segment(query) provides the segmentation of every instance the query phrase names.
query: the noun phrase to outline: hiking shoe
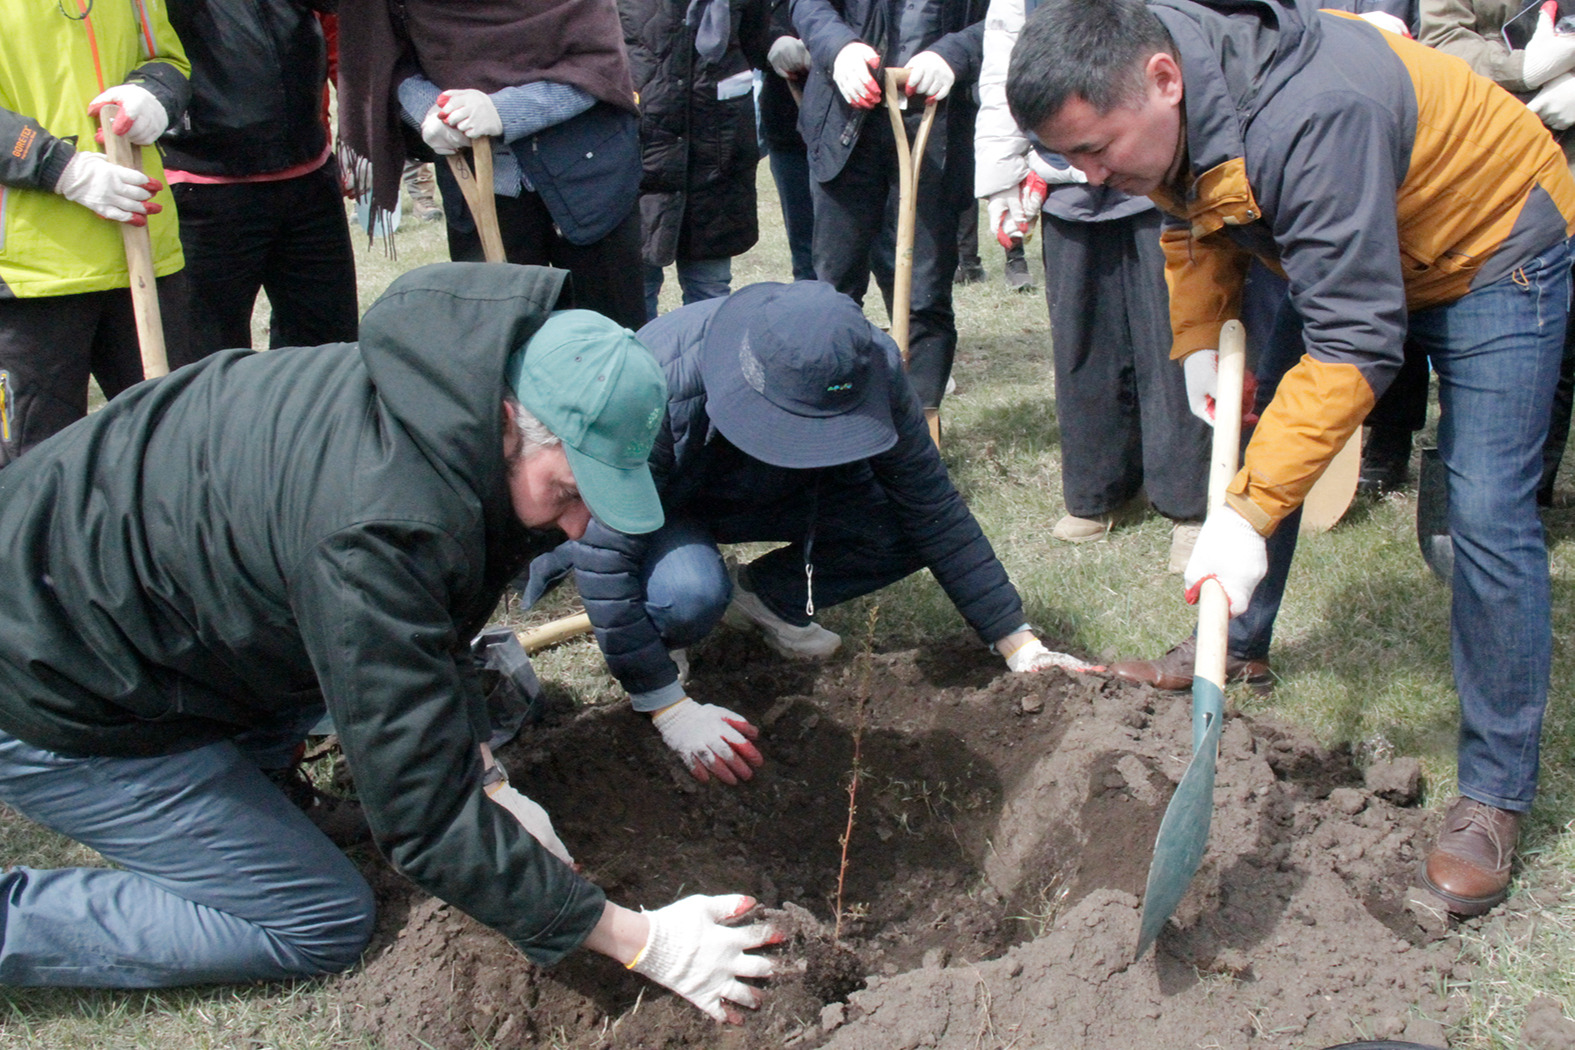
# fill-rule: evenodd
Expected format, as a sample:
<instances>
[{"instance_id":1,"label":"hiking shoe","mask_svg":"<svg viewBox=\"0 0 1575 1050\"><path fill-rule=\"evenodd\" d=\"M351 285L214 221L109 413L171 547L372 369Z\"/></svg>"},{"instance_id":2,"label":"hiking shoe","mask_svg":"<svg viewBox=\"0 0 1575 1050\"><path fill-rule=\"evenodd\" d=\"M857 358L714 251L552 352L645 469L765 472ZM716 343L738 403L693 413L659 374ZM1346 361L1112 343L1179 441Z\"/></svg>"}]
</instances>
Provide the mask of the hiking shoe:
<instances>
[{"instance_id":1,"label":"hiking shoe","mask_svg":"<svg viewBox=\"0 0 1575 1050\"><path fill-rule=\"evenodd\" d=\"M1410 480L1410 461L1412 449L1412 433L1408 428L1376 425L1367 427L1356 491L1365 495L1380 496L1405 489Z\"/></svg>"},{"instance_id":2,"label":"hiking shoe","mask_svg":"<svg viewBox=\"0 0 1575 1050\"><path fill-rule=\"evenodd\" d=\"M800 660L816 660L828 657L840 646L840 636L812 622L803 626L789 624L767 608L755 594L746 588L743 579L735 580L733 599L723 617L724 622L735 629L758 632L769 647L786 658Z\"/></svg>"},{"instance_id":3,"label":"hiking shoe","mask_svg":"<svg viewBox=\"0 0 1575 1050\"><path fill-rule=\"evenodd\" d=\"M1167 691L1189 690L1193 683L1196 654L1196 638L1189 637L1155 660L1124 660L1110 665L1108 670L1117 677ZM1261 695L1266 695L1273 689L1273 674L1266 660L1248 660L1228 655L1226 661L1226 683L1244 683Z\"/></svg>"},{"instance_id":4,"label":"hiking shoe","mask_svg":"<svg viewBox=\"0 0 1575 1050\"><path fill-rule=\"evenodd\" d=\"M980 260L975 259L970 261L960 261L954 274L954 285L966 285L984 282L988 275Z\"/></svg>"},{"instance_id":5,"label":"hiking shoe","mask_svg":"<svg viewBox=\"0 0 1575 1050\"><path fill-rule=\"evenodd\" d=\"M1518 836L1521 814L1461 796L1457 798L1446 813L1436 845L1425 861L1422 871L1422 883L1443 900L1451 913L1464 916L1482 915L1506 898Z\"/></svg>"},{"instance_id":6,"label":"hiking shoe","mask_svg":"<svg viewBox=\"0 0 1575 1050\"><path fill-rule=\"evenodd\" d=\"M358 802L321 792L312 782L301 764L297 763L281 769L263 771L269 780L295 805L304 812L310 821L336 845L342 848L356 845L369 840L371 835L362 806Z\"/></svg>"},{"instance_id":7,"label":"hiking shoe","mask_svg":"<svg viewBox=\"0 0 1575 1050\"><path fill-rule=\"evenodd\" d=\"M1173 574L1183 573L1190 558L1201 530L1201 523L1181 521L1172 526L1168 571Z\"/></svg>"},{"instance_id":8,"label":"hiking shoe","mask_svg":"<svg viewBox=\"0 0 1575 1050\"><path fill-rule=\"evenodd\" d=\"M1069 514L1062 517L1052 529L1052 537L1070 543L1082 543L1100 539L1106 536L1112 528L1113 520L1111 515L1103 515L1093 518L1085 518Z\"/></svg>"}]
</instances>

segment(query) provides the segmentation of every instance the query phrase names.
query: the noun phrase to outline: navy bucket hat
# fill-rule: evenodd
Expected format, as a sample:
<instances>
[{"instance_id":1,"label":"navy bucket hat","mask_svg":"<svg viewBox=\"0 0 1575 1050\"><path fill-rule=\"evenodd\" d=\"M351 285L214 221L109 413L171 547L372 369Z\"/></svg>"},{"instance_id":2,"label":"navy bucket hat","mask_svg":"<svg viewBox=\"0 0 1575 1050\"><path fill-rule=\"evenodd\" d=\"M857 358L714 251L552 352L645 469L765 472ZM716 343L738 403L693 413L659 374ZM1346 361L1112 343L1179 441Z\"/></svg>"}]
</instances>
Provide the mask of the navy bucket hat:
<instances>
[{"instance_id":1,"label":"navy bucket hat","mask_svg":"<svg viewBox=\"0 0 1575 1050\"><path fill-rule=\"evenodd\" d=\"M862 460L891 448L898 440L890 409L892 380L883 339L853 300L820 281L801 281L790 284L758 283L735 292L711 319L700 360L709 415L724 437L746 454L771 465L792 469L812 469Z\"/></svg>"}]
</instances>

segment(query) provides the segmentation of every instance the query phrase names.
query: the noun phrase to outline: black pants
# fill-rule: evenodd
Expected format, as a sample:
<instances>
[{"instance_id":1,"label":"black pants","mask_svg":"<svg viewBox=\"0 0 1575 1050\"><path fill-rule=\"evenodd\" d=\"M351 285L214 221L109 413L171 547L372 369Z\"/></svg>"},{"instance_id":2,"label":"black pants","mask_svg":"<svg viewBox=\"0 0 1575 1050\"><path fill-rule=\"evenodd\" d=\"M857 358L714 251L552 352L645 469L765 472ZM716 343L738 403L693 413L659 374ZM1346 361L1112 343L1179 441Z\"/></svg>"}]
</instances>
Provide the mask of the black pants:
<instances>
[{"instance_id":1,"label":"black pants","mask_svg":"<svg viewBox=\"0 0 1575 1050\"><path fill-rule=\"evenodd\" d=\"M1171 336L1158 211L1150 210L1128 218L1097 222L1077 222L1044 216L1042 230L1062 454L1064 500L1069 514L1090 518L1115 511L1143 487L1158 512L1175 519L1202 519L1205 510L1212 431L1189 410L1182 367L1169 359Z\"/></svg>"},{"instance_id":2,"label":"black pants","mask_svg":"<svg viewBox=\"0 0 1575 1050\"><path fill-rule=\"evenodd\" d=\"M86 415L89 375L110 399L144 378L131 295L127 288L115 290L36 298L0 299L0 457L0 467L10 463L35 445ZM172 364L188 357L187 291L184 271L156 281L167 352Z\"/></svg>"},{"instance_id":3,"label":"black pants","mask_svg":"<svg viewBox=\"0 0 1575 1050\"><path fill-rule=\"evenodd\" d=\"M561 235L540 195L524 190L519 197L495 196L495 203L506 260L517 264L558 267L569 271L570 279L558 307L594 310L633 331L646 323L639 209L632 206L625 220L598 241L578 246ZM436 166L438 184L443 200L450 256L453 261L483 261L485 257L477 228L446 161L440 160Z\"/></svg>"},{"instance_id":4,"label":"black pants","mask_svg":"<svg viewBox=\"0 0 1575 1050\"><path fill-rule=\"evenodd\" d=\"M225 348L252 347L251 321L258 290L266 290L272 312L270 346L311 346L356 340L359 316L353 250L336 165L331 162L305 176L272 182L220 184L179 183L174 186L190 290L193 360Z\"/></svg>"},{"instance_id":5,"label":"black pants","mask_svg":"<svg viewBox=\"0 0 1575 1050\"><path fill-rule=\"evenodd\" d=\"M900 192L895 144L887 115L877 109L864 123L859 138L842 171L829 182L811 182L814 205L814 260L817 277L862 304L869 283L871 254L889 210L894 213ZM929 162L921 167L917 197L909 326L909 377L925 408L939 406L955 355L957 336L952 301L952 284L957 264L957 234L959 203L949 191L944 171Z\"/></svg>"}]
</instances>

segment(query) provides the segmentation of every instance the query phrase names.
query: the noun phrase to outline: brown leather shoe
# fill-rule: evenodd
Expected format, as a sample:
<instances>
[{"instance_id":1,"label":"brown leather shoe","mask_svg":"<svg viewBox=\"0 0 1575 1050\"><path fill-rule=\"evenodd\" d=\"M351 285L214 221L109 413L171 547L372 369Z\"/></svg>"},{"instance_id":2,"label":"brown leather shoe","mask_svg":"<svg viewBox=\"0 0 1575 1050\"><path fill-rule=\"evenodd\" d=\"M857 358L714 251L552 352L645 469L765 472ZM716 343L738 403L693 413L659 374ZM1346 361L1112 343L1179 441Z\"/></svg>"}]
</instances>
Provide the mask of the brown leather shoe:
<instances>
[{"instance_id":1,"label":"brown leather shoe","mask_svg":"<svg viewBox=\"0 0 1575 1050\"><path fill-rule=\"evenodd\" d=\"M1457 798L1446 813L1438 841L1423 866L1422 879L1425 886L1444 901L1452 913L1465 916L1484 914L1506 897L1522 814L1498 808L1463 796Z\"/></svg>"},{"instance_id":2,"label":"brown leather shoe","mask_svg":"<svg viewBox=\"0 0 1575 1050\"><path fill-rule=\"evenodd\" d=\"M1128 660L1110 664L1109 671L1118 677L1169 691L1189 690L1192 685L1196 652L1196 639L1190 636L1155 660ZM1226 663L1226 683L1244 683L1261 695L1266 695L1273 689L1274 677L1266 660L1246 660L1228 656Z\"/></svg>"}]
</instances>

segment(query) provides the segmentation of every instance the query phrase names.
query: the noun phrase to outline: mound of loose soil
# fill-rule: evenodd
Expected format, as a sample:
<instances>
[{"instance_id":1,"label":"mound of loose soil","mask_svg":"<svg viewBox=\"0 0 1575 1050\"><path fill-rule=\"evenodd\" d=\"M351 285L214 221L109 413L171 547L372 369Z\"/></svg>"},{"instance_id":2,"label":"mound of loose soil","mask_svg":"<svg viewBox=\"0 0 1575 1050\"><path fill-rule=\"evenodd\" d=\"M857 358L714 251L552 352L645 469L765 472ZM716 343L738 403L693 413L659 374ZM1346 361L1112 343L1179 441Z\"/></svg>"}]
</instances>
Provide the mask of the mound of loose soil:
<instances>
[{"instance_id":1,"label":"mound of loose soil","mask_svg":"<svg viewBox=\"0 0 1575 1050\"><path fill-rule=\"evenodd\" d=\"M1323 1046L1368 1037L1438 1044L1462 1001L1440 997L1456 951L1428 941L1403 899L1426 840L1413 763L1358 769L1348 753L1325 751L1282 725L1233 715L1224 726L1209 850L1190 890L1152 952L1133 962L1142 892L1162 812L1191 755L1190 699L1094 676L1002 674L998 657L960 640L923 651L866 655L811 667L778 661L746 639L721 634L697 652L692 687L698 696L744 713L759 726L768 763L747 786L698 786L683 772L644 718L623 709L559 713L502 752L515 785L544 805L585 873L621 904L658 907L690 893L749 892L794 937L780 949L764 1007L740 1029L722 1028L673 995L586 951L547 971L533 966L499 936L380 868L370 873L382 899L380 930L364 969L341 985L352 1017L392 1048L844 1047L859 1048ZM840 865L857 741L859 780L845 871Z\"/></svg>"}]
</instances>

